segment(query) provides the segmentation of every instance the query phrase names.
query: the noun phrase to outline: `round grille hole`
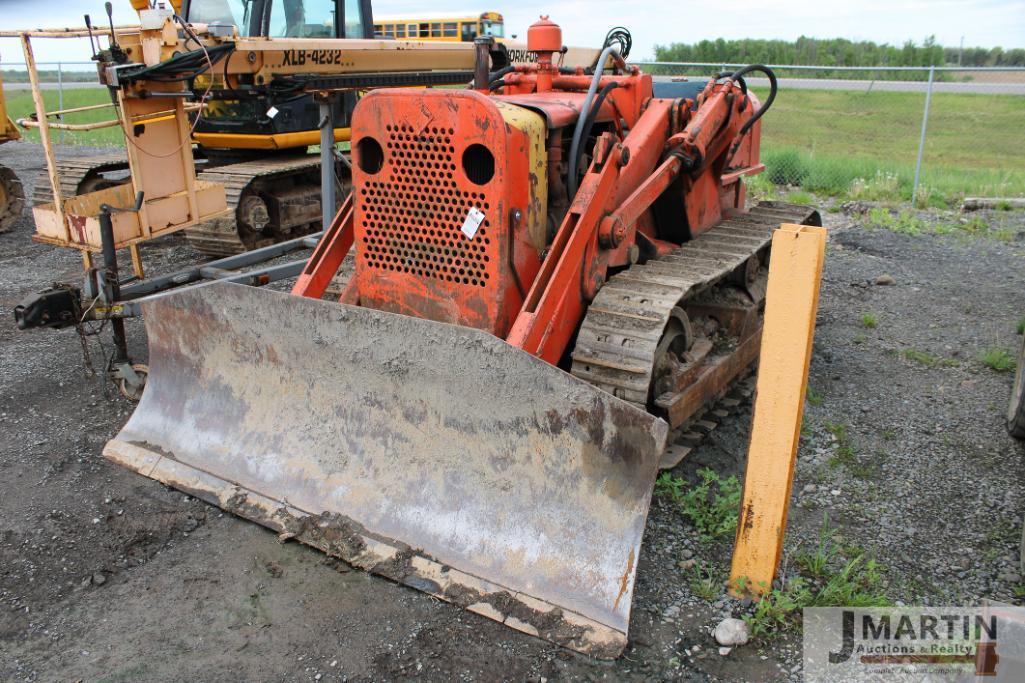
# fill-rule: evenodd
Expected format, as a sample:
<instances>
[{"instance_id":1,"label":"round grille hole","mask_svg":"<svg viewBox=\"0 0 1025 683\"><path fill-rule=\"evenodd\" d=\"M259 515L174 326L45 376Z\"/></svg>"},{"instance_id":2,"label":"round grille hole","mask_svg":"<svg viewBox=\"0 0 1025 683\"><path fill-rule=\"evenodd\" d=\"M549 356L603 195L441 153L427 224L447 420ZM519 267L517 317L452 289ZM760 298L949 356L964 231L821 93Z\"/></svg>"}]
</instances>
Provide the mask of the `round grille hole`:
<instances>
[{"instance_id":1,"label":"round grille hole","mask_svg":"<svg viewBox=\"0 0 1025 683\"><path fill-rule=\"evenodd\" d=\"M376 174L382 169L384 161L384 153L380 144L373 137L363 137L357 145L358 164L360 168L364 173L371 174Z\"/></svg>"},{"instance_id":2,"label":"round grille hole","mask_svg":"<svg viewBox=\"0 0 1025 683\"><path fill-rule=\"evenodd\" d=\"M473 144L466 148L462 156L462 164L464 172L470 181L478 185L484 185L492 179L495 171L495 162L493 154L482 144Z\"/></svg>"}]
</instances>

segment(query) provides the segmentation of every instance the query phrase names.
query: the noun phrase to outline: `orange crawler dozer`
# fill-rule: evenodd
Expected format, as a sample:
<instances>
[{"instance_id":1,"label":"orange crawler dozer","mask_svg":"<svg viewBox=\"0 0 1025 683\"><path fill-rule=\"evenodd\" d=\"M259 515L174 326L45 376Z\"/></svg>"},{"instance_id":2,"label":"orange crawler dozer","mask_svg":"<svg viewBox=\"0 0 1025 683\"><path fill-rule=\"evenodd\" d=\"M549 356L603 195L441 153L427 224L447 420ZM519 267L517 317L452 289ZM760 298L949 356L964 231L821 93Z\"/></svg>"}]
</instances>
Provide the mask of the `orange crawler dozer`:
<instances>
[{"instance_id":1,"label":"orange crawler dozer","mask_svg":"<svg viewBox=\"0 0 1025 683\"><path fill-rule=\"evenodd\" d=\"M780 223L818 222L808 208L773 204L745 211L744 176L759 172L759 119L766 109L746 88L743 70L711 81L685 95L656 96L662 86L607 48L594 73L557 67L552 58L562 47L560 27L542 18L527 34L538 63L491 71L485 63L467 90L389 89L371 91L357 106L352 119L353 190L289 295L222 283L171 294L144 304L150 351L148 387L133 417L105 451L107 457L352 563L516 628L596 656L615 657L625 647L633 587L650 496L668 439L757 358L770 234ZM356 263L338 302L320 299L350 251Z\"/></svg>"}]
</instances>

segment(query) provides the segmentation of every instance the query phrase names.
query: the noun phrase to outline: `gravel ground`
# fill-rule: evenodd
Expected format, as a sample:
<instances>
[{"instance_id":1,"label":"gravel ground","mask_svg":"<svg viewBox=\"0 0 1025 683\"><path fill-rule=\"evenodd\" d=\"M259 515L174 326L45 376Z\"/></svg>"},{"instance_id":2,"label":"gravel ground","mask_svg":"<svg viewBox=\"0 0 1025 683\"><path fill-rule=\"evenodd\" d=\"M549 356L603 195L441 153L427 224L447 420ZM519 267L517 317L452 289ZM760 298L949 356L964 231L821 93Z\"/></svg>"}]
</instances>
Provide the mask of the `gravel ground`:
<instances>
[{"instance_id":1,"label":"gravel ground","mask_svg":"<svg viewBox=\"0 0 1025 683\"><path fill-rule=\"evenodd\" d=\"M800 626L719 655L710 632L722 617L747 613L751 606L723 598L703 599L692 590L694 576L726 576L731 543L700 543L694 530L664 498L653 502L638 573L629 649L615 662L596 662L517 633L405 587L353 570L300 545L279 543L274 534L107 462L99 453L128 417L133 406L84 370L80 341L74 330L17 332L10 314L0 325L0 515L0 678L7 680L374 680L391 679L644 680L652 678L755 681L798 680L800 669ZM1006 437L1001 419L1012 376L983 366L978 354L989 347L1016 348L1015 324L1025 311L1025 214L985 214L1011 241L953 235L906 235L864 228L858 214L828 213L831 231L810 380L813 399L807 407L784 556L789 575L794 554L817 540L826 516L844 544L858 544L882 565L884 592L891 600L937 604L973 603L984 597L1021 603L1016 548L1025 507L1021 447ZM0 304L8 312L21 298L55 281L78 279L80 264L77 254L32 243L30 215L0 239ZM724 475L742 473L751 406L745 406L722 422L675 472L691 480L704 465ZM168 270L196 258L182 238L173 236L146 246L143 255L153 272ZM39 146L14 142L2 148L3 159L30 187L43 164ZM128 325L133 354L146 356L141 324ZM930 223L949 223L958 217L934 212L920 216ZM873 284L882 274L893 276L893 286ZM93 364L101 366L99 347L92 341ZM866 312L876 316L876 327L864 326Z\"/></svg>"}]
</instances>

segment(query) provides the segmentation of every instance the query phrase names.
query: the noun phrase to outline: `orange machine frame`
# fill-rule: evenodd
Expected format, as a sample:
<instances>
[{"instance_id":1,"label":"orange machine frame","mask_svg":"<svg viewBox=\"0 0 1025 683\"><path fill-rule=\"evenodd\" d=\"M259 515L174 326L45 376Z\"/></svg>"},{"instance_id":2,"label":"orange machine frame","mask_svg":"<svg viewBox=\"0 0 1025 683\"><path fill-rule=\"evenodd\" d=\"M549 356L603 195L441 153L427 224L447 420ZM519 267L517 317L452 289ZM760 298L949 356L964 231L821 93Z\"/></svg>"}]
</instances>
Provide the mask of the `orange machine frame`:
<instances>
[{"instance_id":1,"label":"orange machine frame","mask_svg":"<svg viewBox=\"0 0 1025 683\"><path fill-rule=\"evenodd\" d=\"M758 109L758 100L729 78L710 82L694 101L653 98L651 78L630 66L622 75L602 75L598 87L615 84L596 119L629 131L601 133L592 153L592 161L535 275L523 278L530 285L506 331L503 324L478 325L504 337L508 343L556 365L564 355L588 305L609 276L609 269L631 264L641 247L661 255L718 223L726 210L743 209L745 197L741 177L764 169L758 162L760 124L756 122L742 138L737 135ZM544 113L551 131L572 124L582 110L591 75L562 75L542 50L537 64L519 66L504 78L505 94L490 97ZM368 199L360 194L343 206L292 290L294 295L321 298L356 237L366 234L366 212L359 206ZM496 305L478 290L456 296L442 286L432 295L457 307L463 320L495 315ZM661 238L655 229L655 204L668 198L679 211L682 227L672 242ZM391 104L394 122L424 119L419 110L424 100L410 91L400 91ZM341 300L348 303L372 305L381 292L360 289L360 278L354 278ZM413 275L392 283L409 295L434 286ZM470 116L460 124L460 137L474 137L474 126L489 125ZM353 129L354 169L360 165L360 131ZM461 93L452 102L490 99L482 93ZM477 190L456 177L458 192ZM426 120L410 137L430 132ZM503 211L518 207L511 196ZM418 316L431 317L431 311L415 309Z\"/></svg>"}]
</instances>

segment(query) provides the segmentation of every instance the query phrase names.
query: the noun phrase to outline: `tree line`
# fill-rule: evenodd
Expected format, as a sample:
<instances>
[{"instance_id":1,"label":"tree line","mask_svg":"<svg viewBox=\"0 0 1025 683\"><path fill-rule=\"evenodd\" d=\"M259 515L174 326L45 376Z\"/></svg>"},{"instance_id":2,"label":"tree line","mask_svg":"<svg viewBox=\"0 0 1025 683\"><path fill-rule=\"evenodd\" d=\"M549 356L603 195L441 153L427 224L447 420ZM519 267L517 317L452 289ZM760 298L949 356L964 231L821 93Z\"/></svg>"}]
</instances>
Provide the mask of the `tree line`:
<instances>
[{"instance_id":1,"label":"tree line","mask_svg":"<svg viewBox=\"0 0 1025 683\"><path fill-rule=\"evenodd\" d=\"M819 39L802 36L794 41L757 39L726 40L721 38L714 40L704 40L694 44L676 43L655 46L656 61L750 63L783 64L826 66L955 66L959 64L966 67L1025 66L1025 48L1012 49L973 47L947 47L937 44L934 35L928 38L920 45L910 40L899 46L869 41L853 41L841 38Z\"/></svg>"}]
</instances>

